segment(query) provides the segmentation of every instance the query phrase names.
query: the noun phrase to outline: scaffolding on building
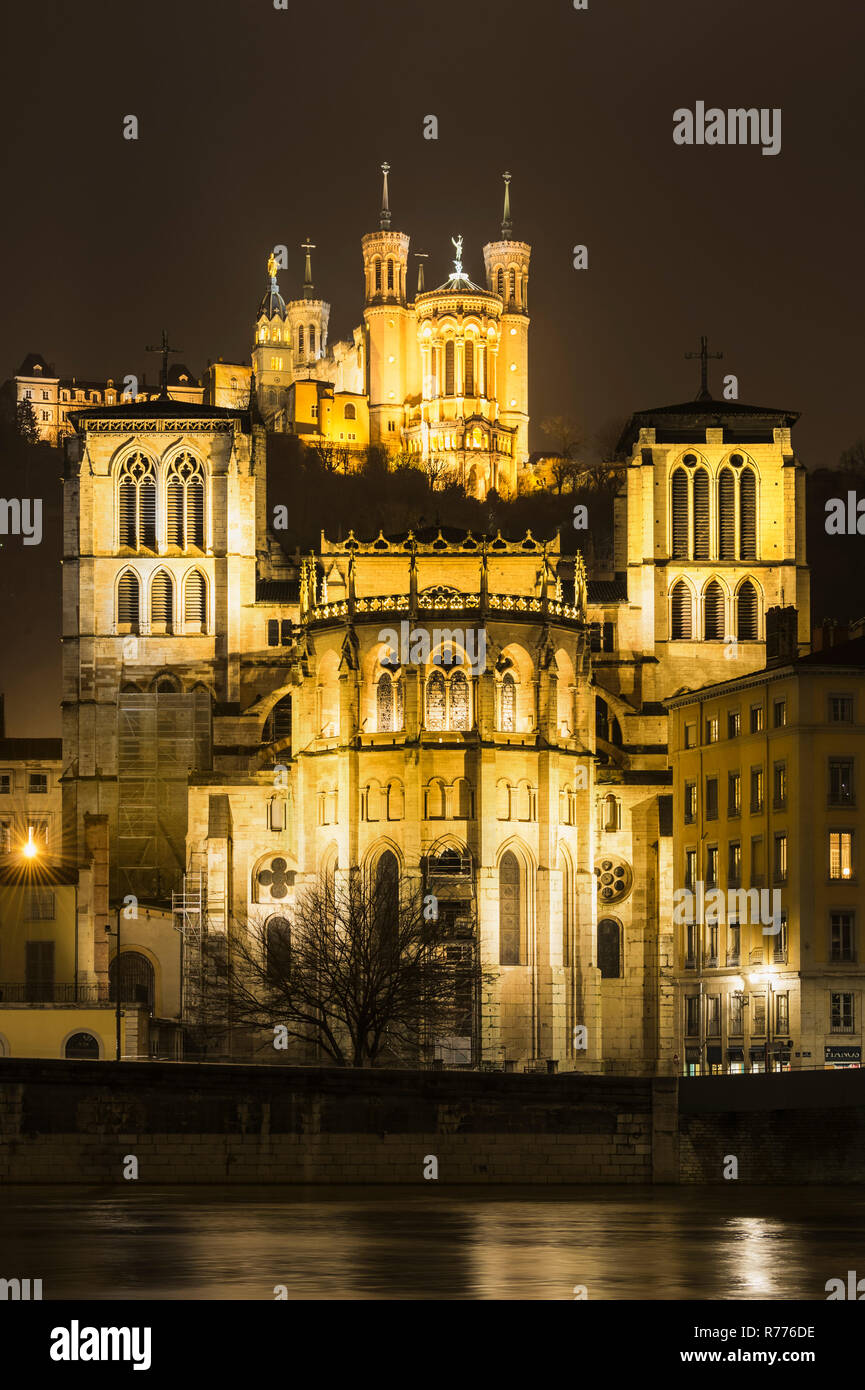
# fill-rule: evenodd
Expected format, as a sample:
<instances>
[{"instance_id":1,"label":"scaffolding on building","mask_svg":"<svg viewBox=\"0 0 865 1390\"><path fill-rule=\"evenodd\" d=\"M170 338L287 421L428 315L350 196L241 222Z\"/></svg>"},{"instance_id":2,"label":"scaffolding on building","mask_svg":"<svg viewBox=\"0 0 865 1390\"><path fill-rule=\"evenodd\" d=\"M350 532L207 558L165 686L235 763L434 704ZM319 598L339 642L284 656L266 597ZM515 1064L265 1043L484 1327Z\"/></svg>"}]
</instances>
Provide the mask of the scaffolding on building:
<instances>
[{"instance_id":1,"label":"scaffolding on building","mask_svg":"<svg viewBox=\"0 0 865 1390\"><path fill-rule=\"evenodd\" d=\"M189 867L184 875L182 891L172 893L172 907L182 939L182 983L181 1016L184 1027L194 1026L203 1022L205 979L204 956L204 937L206 930L207 898L207 880L203 862L204 856L195 854L191 856Z\"/></svg>"}]
</instances>

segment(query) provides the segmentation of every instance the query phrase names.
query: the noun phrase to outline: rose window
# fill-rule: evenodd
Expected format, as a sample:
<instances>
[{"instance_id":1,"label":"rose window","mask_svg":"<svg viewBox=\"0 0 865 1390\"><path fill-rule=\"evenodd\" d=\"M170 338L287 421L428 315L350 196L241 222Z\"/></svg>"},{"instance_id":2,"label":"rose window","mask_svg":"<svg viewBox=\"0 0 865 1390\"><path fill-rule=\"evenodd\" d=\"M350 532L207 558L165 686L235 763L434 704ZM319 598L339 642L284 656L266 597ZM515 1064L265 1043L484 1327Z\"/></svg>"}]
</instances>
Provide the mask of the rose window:
<instances>
[{"instance_id":1,"label":"rose window","mask_svg":"<svg viewBox=\"0 0 865 1390\"><path fill-rule=\"evenodd\" d=\"M257 876L257 881L261 888L268 890L271 900L280 900L286 898L293 874L290 881L287 862L284 858L278 857L271 860L270 867L259 872Z\"/></svg>"},{"instance_id":2,"label":"rose window","mask_svg":"<svg viewBox=\"0 0 865 1390\"><path fill-rule=\"evenodd\" d=\"M633 880L631 868L624 860L614 857L603 858L595 868L594 872L598 881L598 896L603 903L611 903L623 899L630 893Z\"/></svg>"}]
</instances>

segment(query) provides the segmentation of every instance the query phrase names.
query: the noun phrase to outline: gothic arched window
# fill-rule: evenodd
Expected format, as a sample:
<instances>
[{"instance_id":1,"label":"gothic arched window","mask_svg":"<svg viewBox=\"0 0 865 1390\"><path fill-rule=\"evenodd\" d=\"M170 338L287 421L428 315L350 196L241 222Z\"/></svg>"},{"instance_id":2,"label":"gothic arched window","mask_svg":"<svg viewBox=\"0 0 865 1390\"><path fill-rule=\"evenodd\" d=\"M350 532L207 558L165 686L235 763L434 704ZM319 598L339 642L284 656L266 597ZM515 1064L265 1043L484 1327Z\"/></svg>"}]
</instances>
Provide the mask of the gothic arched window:
<instances>
[{"instance_id":1,"label":"gothic arched window","mask_svg":"<svg viewBox=\"0 0 865 1390\"><path fill-rule=\"evenodd\" d=\"M708 560L710 555L709 490L709 475L705 469L701 468L695 471L693 478L693 516L694 560Z\"/></svg>"},{"instance_id":2,"label":"gothic arched window","mask_svg":"<svg viewBox=\"0 0 865 1390\"><path fill-rule=\"evenodd\" d=\"M514 269L511 269L509 273L509 297L511 301L514 301L516 294L516 273Z\"/></svg>"},{"instance_id":3,"label":"gothic arched window","mask_svg":"<svg viewBox=\"0 0 865 1390\"><path fill-rule=\"evenodd\" d=\"M499 931L500 945L499 958L502 965L521 965L522 948L520 873L519 863L513 852L507 850L501 859L499 869Z\"/></svg>"},{"instance_id":4,"label":"gothic arched window","mask_svg":"<svg viewBox=\"0 0 865 1390\"><path fill-rule=\"evenodd\" d=\"M446 726L446 683L443 674L439 671L435 671L430 676L427 682L426 693L426 727L431 730L444 730Z\"/></svg>"},{"instance_id":5,"label":"gothic arched window","mask_svg":"<svg viewBox=\"0 0 865 1390\"><path fill-rule=\"evenodd\" d=\"M266 926L266 951L268 975L273 983L285 980L290 975L291 957L291 931L290 922L284 917L279 916L270 919Z\"/></svg>"},{"instance_id":6,"label":"gothic arched window","mask_svg":"<svg viewBox=\"0 0 865 1390\"><path fill-rule=\"evenodd\" d=\"M387 850L378 859L375 870L373 911L383 945L396 946L399 940L399 865L393 851Z\"/></svg>"},{"instance_id":7,"label":"gothic arched window","mask_svg":"<svg viewBox=\"0 0 865 1390\"><path fill-rule=\"evenodd\" d=\"M85 1032L79 1032L72 1035L66 1042L64 1052L66 1059L95 1060L99 1059L99 1042L93 1034Z\"/></svg>"},{"instance_id":8,"label":"gothic arched window","mask_svg":"<svg viewBox=\"0 0 865 1390\"><path fill-rule=\"evenodd\" d=\"M304 329L302 325L298 327L298 353L302 358L304 354Z\"/></svg>"},{"instance_id":9,"label":"gothic arched window","mask_svg":"<svg viewBox=\"0 0 865 1390\"><path fill-rule=\"evenodd\" d=\"M391 292L394 288L394 263L392 258L389 258L387 264L387 289Z\"/></svg>"},{"instance_id":10,"label":"gothic arched window","mask_svg":"<svg viewBox=\"0 0 865 1390\"><path fill-rule=\"evenodd\" d=\"M164 570L160 570L154 576L151 585L151 626L155 629L162 627L169 630L173 622L173 587L170 575Z\"/></svg>"},{"instance_id":11,"label":"gothic arched window","mask_svg":"<svg viewBox=\"0 0 865 1390\"><path fill-rule=\"evenodd\" d=\"M692 607L691 594L686 583L681 579L674 586L672 592L672 625L671 634L672 640L690 640L693 634L692 619Z\"/></svg>"},{"instance_id":12,"label":"gothic arched window","mask_svg":"<svg viewBox=\"0 0 865 1390\"><path fill-rule=\"evenodd\" d=\"M166 487L166 543L185 549L194 546L200 549L204 547L204 474L201 462L186 452L174 459L169 466Z\"/></svg>"},{"instance_id":13,"label":"gothic arched window","mask_svg":"<svg viewBox=\"0 0 865 1390\"><path fill-rule=\"evenodd\" d=\"M454 671L450 681L450 728L459 731L469 730L469 692L468 683L464 674L460 671Z\"/></svg>"},{"instance_id":14,"label":"gothic arched window","mask_svg":"<svg viewBox=\"0 0 865 1390\"><path fill-rule=\"evenodd\" d=\"M506 672L501 681L500 694L500 727L502 732L514 732L516 725L516 684L513 676L510 672Z\"/></svg>"},{"instance_id":15,"label":"gothic arched window","mask_svg":"<svg viewBox=\"0 0 865 1390\"><path fill-rule=\"evenodd\" d=\"M132 570L126 570L120 577L118 584L117 597L117 624L128 625L137 630L140 617L140 586L138 578Z\"/></svg>"},{"instance_id":16,"label":"gothic arched window","mask_svg":"<svg viewBox=\"0 0 865 1390\"><path fill-rule=\"evenodd\" d=\"M723 560L735 560L735 479L731 470L725 467L720 474L718 489L718 498L719 558Z\"/></svg>"},{"instance_id":17,"label":"gothic arched window","mask_svg":"<svg viewBox=\"0 0 865 1390\"><path fill-rule=\"evenodd\" d=\"M756 589L750 580L745 580L737 593L737 637L739 641L756 641L758 637L758 597Z\"/></svg>"},{"instance_id":18,"label":"gothic arched window","mask_svg":"<svg viewBox=\"0 0 865 1390\"><path fill-rule=\"evenodd\" d=\"M198 570L194 570L186 577L184 593L184 622L188 625L199 625L203 631L206 627L207 616L206 605L206 582L203 574Z\"/></svg>"},{"instance_id":19,"label":"gothic arched window","mask_svg":"<svg viewBox=\"0 0 865 1390\"><path fill-rule=\"evenodd\" d=\"M704 596L704 640L711 641L723 641L725 636L725 607L723 590L717 581L713 580L707 587Z\"/></svg>"},{"instance_id":20,"label":"gothic arched window","mask_svg":"<svg viewBox=\"0 0 865 1390\"><path fill-rule=\"evenodd\" d=\"M377 257L374 261L374 285L375 291L380 292L382 285L382 267L381 260Z\"/></svg>"},{"instance_id":21,"label":"gothic arched window","mask_svg":"<svg viewBox=\"0 0 865 1390\"><path fill-rule=\"evenodd\" d=\"M689 550L688 502L688 476L684 469L678 467L673 474L672 485L672 558L687 559Z\"/></svg>"},{"instance_id":22,"label":"gothic arched window","mask_svg":"<svg viewBox=\"0 0 865 1390\"><path fill-rule=\"evenodd\" d=\"M496 291L504 300L505 292L505 274L504 269L500 267L497 272Z\"/></svg>"},{"instance_id":23,"label":"gothic arched window","mask_svg":"<svg viewBox=\"0 0 865 1390\"><path fill-rule=\"evenodd\" d=\"M155 989L153 964L139 952L122 950L119 957L120 967L120 1003L140 1003L152 1010L154 1006ZM116 1002L118 956L114 956L109 966L109 1002Z\"/></svg>"},{"instance_id":24,"label":"gothic arched window","mask_svg":"<svg viewBox=\"0 0 865 1390\"><path fill-rule=\"evenodd\" d=\"M757 557L756 478L752 469L744 468L740 476L740 558L754 561Z\"/></svg>"},{"instance_id":25,"label":"gothic arched window","mask_svg":"<svg viewBox=\"0 0 865 1390\"><path fill-rule=\"evenodd\" d=\"M135 453L125 460L120 471L118 490L118 545L138 549L143 548L156 549L156 476L153 461L140 453Z\"/></svg>"},{"instance_id":26,"label":"gothic arched window","mask_svg":"<svg viewBox=\"0 0 865 1390\"><path fill-rule=\"evenodd\" d=\"M621 930L620 925L615 919L605 918L598 922L598 965L600 970L601 978L619 978L621 974Z\"/></svg>"},{"instance_id":27,"label":"gothic arched window","mask_svg":"<svg viewBox=\"0 0 865 1390\"><path fill-rule=\"evenodd\" d=\"M378 732L394 731L395 727L395 694L394 687L396 683L388 672L383 672L378 680L376 688L377 728Z\"/></svg>"},{"instance_id":28,"label":"gothic arched window","mask_svg":"<svg viewBox=\"0 0 865 1390\"><path fill-rule=\"evenodd\" d=\"M314 325L309 325L309 352L314 357L316 349L316 330Z\"/></svg>"}]
</instances>

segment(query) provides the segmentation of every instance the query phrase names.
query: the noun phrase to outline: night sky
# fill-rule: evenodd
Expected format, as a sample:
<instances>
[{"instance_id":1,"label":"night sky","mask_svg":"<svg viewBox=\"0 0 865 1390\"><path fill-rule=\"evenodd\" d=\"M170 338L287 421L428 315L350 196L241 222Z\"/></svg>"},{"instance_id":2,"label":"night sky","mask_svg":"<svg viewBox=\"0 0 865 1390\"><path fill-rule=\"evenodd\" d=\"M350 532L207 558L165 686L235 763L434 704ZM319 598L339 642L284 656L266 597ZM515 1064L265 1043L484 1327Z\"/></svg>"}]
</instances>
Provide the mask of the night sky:
<instances>
[{"instance_id":1,"label":"night sky","mask_svg":"<svg viewBox=\"0 0 865 1390\"><path fill-rule=\"evenodd\" d=\"M849 0L592 0L584 13L565 0L409 4L378 0L273 8L272 0L118 4L46 2L7 13L6 74L0 94L4 130L3 311L0 321L0 379L12 374L27 351L40 351L64 375L99 378L159 370L143 350L166 327L197 375L211 358L247 360L270 246L313 238L315 291L332 303L330 340L349 334L362 312L360 237L377 226L381 160L390 161L393 225L429 254L427 285L441 283L451 271L451 235L464 234L466 273L483 282L482 243L499 235L503 169L512 171L513 236L532 243L530 361L531 447L542 447L541 420L560 413L577 417L588 441L635 409L693 398L699 385L698 364L682 360L704 332L725 355L709 381L719 395L722 371L737 374L741 400L801 411L797 451L810 468L829 465L865 431L860 397L865 116L860 96L865 13ZM673 110L708 105L782 108L782 152L769 158L756 147L678 147L672 142ZM7 733L52 733L24 699L8 710ZM279 279L286 300L300 292L302 253ZM126 114L140 118L138 142L121 138ZM589 270L572 269L572 247L587 244ZM28 552L33 565L54 564L45 544ZM422 138L427 114L439 119L438 141Z\"/></svg>"}]
</instances>

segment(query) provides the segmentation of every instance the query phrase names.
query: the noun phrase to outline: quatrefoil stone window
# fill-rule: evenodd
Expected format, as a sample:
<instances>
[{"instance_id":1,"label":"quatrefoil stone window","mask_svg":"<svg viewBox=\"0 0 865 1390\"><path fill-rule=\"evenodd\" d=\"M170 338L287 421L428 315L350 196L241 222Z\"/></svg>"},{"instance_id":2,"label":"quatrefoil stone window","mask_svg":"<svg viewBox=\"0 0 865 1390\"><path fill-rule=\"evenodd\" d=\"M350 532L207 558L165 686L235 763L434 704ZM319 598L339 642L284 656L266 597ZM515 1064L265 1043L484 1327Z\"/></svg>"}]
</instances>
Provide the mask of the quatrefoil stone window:
<instances>
[{"instance_id":1,"label":"quatrefoil stone window","mask_svg":"<svg viewBox=\"0 0 865 1390\"><path fill-rule=\"evenodd\" d=\"M603 858L595 869L599 898L604 904L619 901L627 896L631 890L633 879L631 867L626 861L616 857Z\"/></svg>"},{"instance_id":2,"label":"quatrefoil stone window","mask_svg":"<svg viewBox=\"0 0 865 1390\"><path fill-rule=\"evenodd\" d=\"M287 896L289 884L287 862L284 858L278 857L271 861L270 868L260 871L257 876L259 885L269 890L272 899L281 900Z\"/></svg>"}]
</instances>

